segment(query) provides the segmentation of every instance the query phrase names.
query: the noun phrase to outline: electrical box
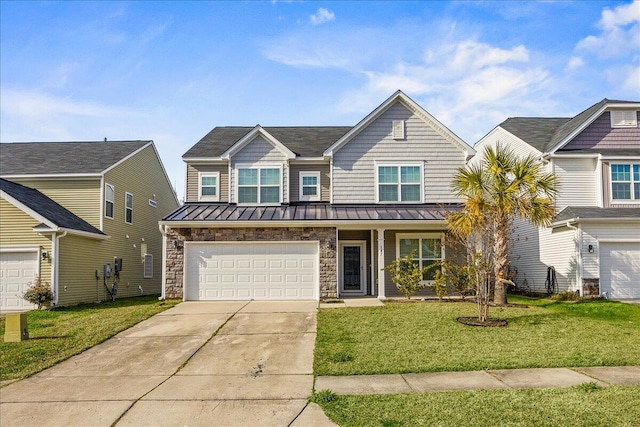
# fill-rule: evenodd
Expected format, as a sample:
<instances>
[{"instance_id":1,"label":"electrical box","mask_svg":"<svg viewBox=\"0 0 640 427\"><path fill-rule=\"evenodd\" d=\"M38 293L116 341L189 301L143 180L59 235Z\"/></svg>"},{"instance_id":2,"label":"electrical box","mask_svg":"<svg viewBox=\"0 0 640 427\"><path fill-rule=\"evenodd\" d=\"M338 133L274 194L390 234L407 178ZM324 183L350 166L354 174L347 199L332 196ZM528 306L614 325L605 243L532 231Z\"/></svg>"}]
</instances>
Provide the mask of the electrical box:
<instances>
[{"instance_id":1,"label":"electrical box","mask_svg":"<svg viewBox=\"0 0 640 427\"><path fill-rule=\"evenodd\" d=\"M111 276L112 269L110 264L105 264L104 266L103 277L106 278L110 278Z\"/></svg>"},{"instance_id":2,"label":"electrical box","mask_svg":"<svg viewBox=\"0 0 640 427\"><path fill-rule=\"evenodd\" d=\"M5 319L5 325L4 342L20 342L25 340L29 340L29 336L27 322L27 313L7 313Z\"/></svg>"},{"instance_id":3,"label":"electrical box","mask_svg":"<svg viewBox=\"0 0 640 427\"><path fill-rule=\"evenodd\" d=\"M118 272L122 271L123 262L122 258L114 258L114 269L116 273L120 273Z\"/></svg>"}]
</instances>

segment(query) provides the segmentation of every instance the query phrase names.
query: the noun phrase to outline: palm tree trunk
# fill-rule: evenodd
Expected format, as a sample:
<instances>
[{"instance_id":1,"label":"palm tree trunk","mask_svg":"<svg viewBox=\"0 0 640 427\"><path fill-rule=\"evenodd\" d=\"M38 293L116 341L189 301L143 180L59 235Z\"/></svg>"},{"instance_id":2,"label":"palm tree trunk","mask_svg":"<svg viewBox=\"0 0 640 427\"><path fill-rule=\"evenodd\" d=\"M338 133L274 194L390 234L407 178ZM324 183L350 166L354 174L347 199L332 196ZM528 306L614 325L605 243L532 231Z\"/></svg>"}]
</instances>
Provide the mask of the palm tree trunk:
<instances>
[{"instance_id":1,"label":"palm tree trunk","mask_svg":"<svg viewBox=\"0 0 640 427\"><path fill-rule=\"evenodd\" d=\"M505 218L501 217L496 220L494 231L495 235L494 250L494 273L495 279L494 300L494 304L499 305L507 305L507 297L508 263L508 249L509 221Z\"/></svg>"}]
</instances>

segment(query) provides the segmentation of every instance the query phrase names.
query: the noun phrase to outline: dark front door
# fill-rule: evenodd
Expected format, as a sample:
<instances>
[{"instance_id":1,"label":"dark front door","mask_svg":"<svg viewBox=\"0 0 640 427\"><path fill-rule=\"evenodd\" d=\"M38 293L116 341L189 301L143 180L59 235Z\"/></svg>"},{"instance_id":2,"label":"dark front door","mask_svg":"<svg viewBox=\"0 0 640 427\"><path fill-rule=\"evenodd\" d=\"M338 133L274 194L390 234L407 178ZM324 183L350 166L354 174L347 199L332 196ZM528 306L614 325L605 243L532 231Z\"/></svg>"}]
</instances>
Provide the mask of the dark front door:
<instances>
[{"instance_id":1,"label":"dark front door","mask_svg":"<svg viewBox=\"0 0 640 427\"><path fill-rule=\"evenodd\" d=\"M343 261L342 276L342 290L346 292L362 293L363 289L363 276L364 272L362 267L363 265L363 249L361 245L350 245L344 244L342 252Z\"/></svg>"}]
</instances>

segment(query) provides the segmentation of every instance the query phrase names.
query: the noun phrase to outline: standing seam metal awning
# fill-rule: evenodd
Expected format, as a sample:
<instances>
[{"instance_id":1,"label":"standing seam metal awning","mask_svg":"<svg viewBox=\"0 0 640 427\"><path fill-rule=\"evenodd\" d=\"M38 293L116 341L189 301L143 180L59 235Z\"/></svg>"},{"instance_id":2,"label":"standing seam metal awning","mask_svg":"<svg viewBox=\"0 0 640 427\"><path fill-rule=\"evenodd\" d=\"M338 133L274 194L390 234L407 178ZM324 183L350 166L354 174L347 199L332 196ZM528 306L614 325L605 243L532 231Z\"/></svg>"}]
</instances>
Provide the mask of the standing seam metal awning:
<instances>
[{"instance_id":1,"label":"standing seam metal awning","mask_svg":"<svg viewBox=\"0 0 640 427\"><path fill-rule=\"evenodd\" d=\"M359 222L374 221L443 221L449 213L461 210L460 204L380 205L346 205L312 204L269 206L243 206L224 204L200 203L187 203L168 215L164 217L162 221L175 222L185 221L194 222L250 222L263 221L267 222L316 221L355 221Z\"/></svg>"}]
</instances>

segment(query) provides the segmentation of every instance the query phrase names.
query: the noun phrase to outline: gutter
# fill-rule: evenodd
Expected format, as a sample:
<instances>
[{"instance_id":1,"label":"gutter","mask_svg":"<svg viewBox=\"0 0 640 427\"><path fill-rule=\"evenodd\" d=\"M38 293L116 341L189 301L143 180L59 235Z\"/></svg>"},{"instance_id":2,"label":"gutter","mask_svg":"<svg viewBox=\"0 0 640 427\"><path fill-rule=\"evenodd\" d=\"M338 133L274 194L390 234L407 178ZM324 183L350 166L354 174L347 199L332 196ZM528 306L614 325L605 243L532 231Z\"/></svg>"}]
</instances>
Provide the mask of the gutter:
<instances>
[{"instance_id":1,"label":"gutter","mask_svg":"<svg viewBox=\"0 0 640 427\"><path fill-rule=\"evenodd\" d=\"M428 220L381 220L377 221L365 220L292 220L282 221L278 220L266 221L175 221L166 220L158 222L162 226L166 226L174 228L220 228L218 227L233 228L253 227L266 228L295 227L339 227L345 229L353 228L360 229L364 226L368 227L387 226L391 226L395 229L412 229L417 226L431 225L446 227L446 220Z\"/></svg>"},{"instance_id":2,"label":"gutter","mask_svg":"<svg viewBox=\"0 0 640 427\"><path fill-rule=\"evenodd\" d=\"M53 239L52 244L53 259L54 261L52 265L52 275L54 298L53 305L58 305L59 297L59 255L58 257L59 249L59 240L67 235L67 231L64 231L61 235L57 235L57 232L52 235Z\"/></svg>"}]
</instances>

